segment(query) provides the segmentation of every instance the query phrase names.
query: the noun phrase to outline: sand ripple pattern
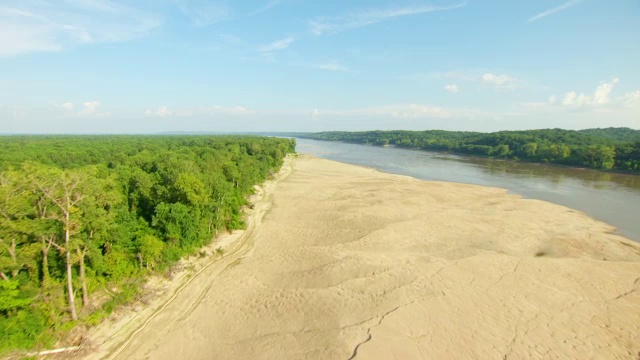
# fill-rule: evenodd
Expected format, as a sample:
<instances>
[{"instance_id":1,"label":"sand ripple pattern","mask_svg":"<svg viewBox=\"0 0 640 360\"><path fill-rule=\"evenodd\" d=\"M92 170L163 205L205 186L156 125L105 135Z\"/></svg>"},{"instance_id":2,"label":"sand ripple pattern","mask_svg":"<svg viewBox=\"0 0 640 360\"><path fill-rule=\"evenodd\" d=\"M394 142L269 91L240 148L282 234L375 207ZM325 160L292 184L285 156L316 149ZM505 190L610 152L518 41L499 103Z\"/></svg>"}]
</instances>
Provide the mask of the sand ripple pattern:
<instances>
[{"instance_id":1,"label":"sand ripple pattern","mask_svg":"<svg viewBox=\"0 0 640 360\"><path fill-rule=\"evenodd\" d=\"M302 156L296 160L294 170L263 202L268 208L233 252L200 272L173 300L109 356L121 359L575 359L637 358L640 347L640 246L610 232L615 229L573 210L545 202L522 199L501 189L439 182L425 182L406 177L380 173L370 169Z\"/></svg>"}]
</instances>

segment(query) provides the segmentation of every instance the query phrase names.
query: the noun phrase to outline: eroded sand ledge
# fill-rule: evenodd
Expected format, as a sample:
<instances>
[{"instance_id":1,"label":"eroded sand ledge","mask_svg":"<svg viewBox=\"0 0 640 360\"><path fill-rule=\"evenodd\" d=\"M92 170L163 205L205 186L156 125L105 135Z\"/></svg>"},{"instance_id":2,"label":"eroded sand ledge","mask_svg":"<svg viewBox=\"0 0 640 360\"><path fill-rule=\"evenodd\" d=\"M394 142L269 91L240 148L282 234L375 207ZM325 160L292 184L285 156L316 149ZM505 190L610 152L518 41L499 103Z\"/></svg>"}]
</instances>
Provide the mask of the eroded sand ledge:
<instances>
[{"instance_id":1,"label":"eroded sand ledge","mask_svg":"<svg viewBox=\"0 0 640 360\"><path fill-rule=\"evenodd\" d=\"M501 189L437 182L427 182L340 163L303 156L294 161L294 171L276 185L277 190L260 202L268 210L226 256L205 268L133 336L116 336L88 356L127 359L430 359L635 358L640 350L640 245L608 232L613 228L570 209L537 200L524 200Z\"/></svg>"}]
</instances>

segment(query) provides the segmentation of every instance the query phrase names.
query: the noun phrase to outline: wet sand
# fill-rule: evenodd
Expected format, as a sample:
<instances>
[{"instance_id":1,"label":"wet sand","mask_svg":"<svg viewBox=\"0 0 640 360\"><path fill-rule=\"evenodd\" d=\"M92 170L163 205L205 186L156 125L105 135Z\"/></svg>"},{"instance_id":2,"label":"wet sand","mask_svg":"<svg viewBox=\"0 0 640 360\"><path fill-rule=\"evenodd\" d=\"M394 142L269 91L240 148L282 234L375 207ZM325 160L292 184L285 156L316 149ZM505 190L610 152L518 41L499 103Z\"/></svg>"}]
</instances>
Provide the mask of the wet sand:
<instances>
[{"instance_id":1,"label":"wet sand","mask_svg":"<svg viewBox=\"0 0 640 360\"><path fill-rule=\"evenodd\" d=\"M219 245L227 249L223 257L210 256L193 266L195 270L140 311L105 323L88 335L86 358L150 359L569 359L636 359L640 350L640 245L610 232L614 229L579 212L543 201L522 199L501 189L441 182L428 182L302 155L286 165L282 175L260 192L246 232L233 235Z\"/></svg>"}]
</instances>

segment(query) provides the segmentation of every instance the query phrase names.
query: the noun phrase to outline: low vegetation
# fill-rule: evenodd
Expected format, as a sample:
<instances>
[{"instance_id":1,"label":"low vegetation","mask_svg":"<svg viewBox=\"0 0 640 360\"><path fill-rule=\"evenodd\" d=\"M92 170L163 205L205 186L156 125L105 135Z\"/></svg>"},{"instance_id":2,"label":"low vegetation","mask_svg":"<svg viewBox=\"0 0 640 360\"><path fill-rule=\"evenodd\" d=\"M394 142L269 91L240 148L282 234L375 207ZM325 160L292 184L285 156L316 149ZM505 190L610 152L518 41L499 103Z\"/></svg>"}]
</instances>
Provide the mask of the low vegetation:
<instances>
[{"instance_id":1,"label":"low vegetation","mask_svg":"<svg viewBox=\"0 0 640 360\"><path fill-rule=\"evenodd\" d=\"M0 352L49 346L70 329L80 323L97 323L118 305L132 299L146 274L166 269L185 255L210 242L219 232L244 227L241 208L255 185L263 181L281 166L284 157L295 150L295 140L258 137L162 136L0 136L0 335Z\"/></svg>"}]
</instances>

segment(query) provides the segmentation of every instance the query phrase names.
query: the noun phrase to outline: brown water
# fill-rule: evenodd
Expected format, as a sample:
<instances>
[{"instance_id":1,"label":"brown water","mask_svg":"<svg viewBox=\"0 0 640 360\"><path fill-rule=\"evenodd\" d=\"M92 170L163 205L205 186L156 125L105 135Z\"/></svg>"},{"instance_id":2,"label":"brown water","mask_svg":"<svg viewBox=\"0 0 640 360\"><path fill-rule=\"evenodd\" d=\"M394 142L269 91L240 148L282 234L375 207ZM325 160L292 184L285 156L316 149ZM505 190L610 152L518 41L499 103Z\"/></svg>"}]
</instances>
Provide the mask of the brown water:
<instances>
[{"instance_id":1,"label":"brown water","mask_svg":"<svg viewBox=\"0 0 640 360\"><path fill-rule=\"evenodd\" d=\"M423 151L301 139L297 139L297 151L337 161L371 167L386 172L411 176L419 179L465 183L504 188L528 198L538 199L548 201L582 211L595 218L617 227L620 233L633 240L640 241L640 176L571 168L567 168L527 163L468 157Z\"/></svg>"}]
</instances>

